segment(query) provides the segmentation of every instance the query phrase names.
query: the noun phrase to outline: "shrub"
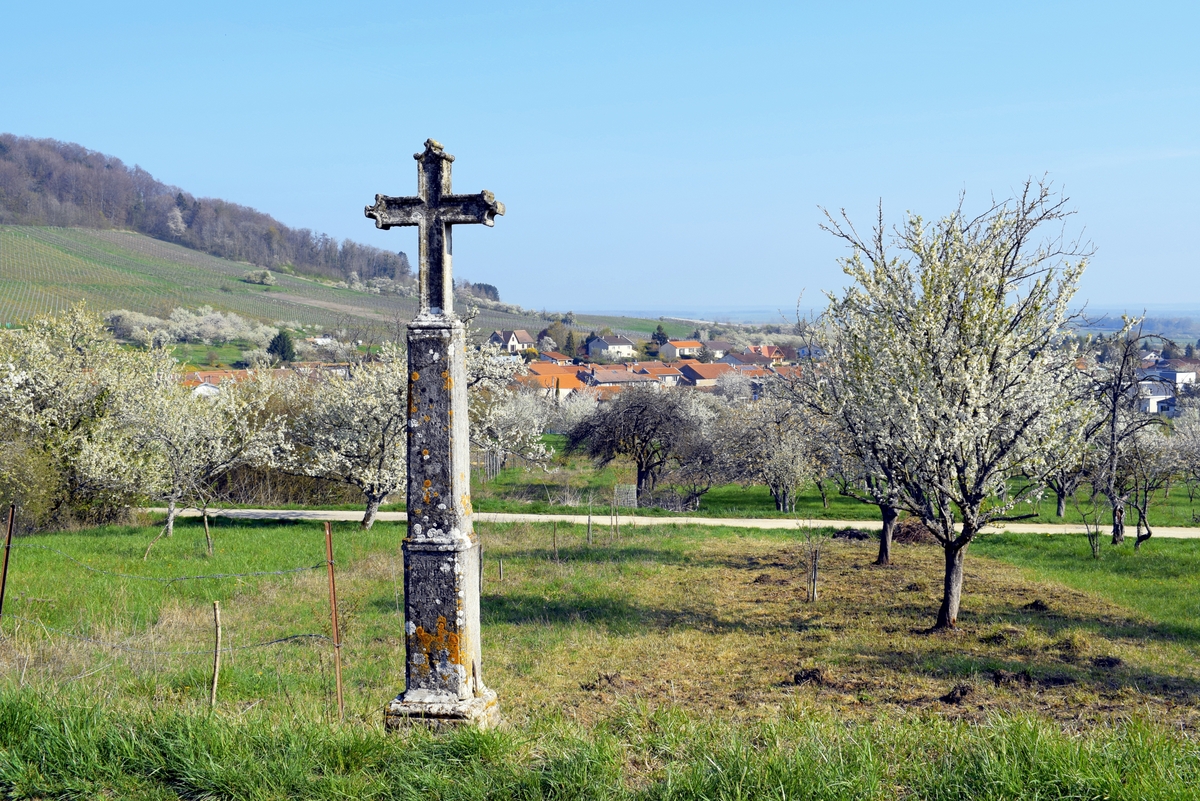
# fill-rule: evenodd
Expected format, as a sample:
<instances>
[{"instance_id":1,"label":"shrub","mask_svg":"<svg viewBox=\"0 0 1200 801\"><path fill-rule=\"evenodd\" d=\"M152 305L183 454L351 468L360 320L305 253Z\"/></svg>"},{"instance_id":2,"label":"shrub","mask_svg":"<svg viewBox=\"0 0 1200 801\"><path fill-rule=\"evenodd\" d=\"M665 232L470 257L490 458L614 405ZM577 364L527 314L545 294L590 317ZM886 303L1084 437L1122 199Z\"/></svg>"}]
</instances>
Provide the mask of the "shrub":
<instances>
[{"instance_id":1,"label":"shrub","mask_svg":"<svg viewBox=\"0 0 1200 801\"><path fill-rule=\"evenodd\" d=\"M244 276L242 280L247 283L268 286L273 286L278 282L268 269L262 269L260 270L248 271Z\"/></svg>"}]
</instances>

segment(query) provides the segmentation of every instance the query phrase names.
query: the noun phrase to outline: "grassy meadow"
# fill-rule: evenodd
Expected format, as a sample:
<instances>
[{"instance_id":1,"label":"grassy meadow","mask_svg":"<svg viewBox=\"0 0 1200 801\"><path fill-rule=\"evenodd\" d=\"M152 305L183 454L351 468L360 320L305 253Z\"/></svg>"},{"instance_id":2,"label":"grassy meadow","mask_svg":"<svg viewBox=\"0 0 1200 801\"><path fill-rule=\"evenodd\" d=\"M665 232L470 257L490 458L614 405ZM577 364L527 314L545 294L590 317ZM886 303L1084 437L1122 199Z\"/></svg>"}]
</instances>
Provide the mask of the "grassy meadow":
<instances>
[{"instance_id":1,"label":"grassy meadow","mask_svg":"<svg viewBox=\"0 0 1200 801\"><path fill-rule=\"evenodd\" d=\"M380 522L369 532L334 524L348 720L336 724L322 528L315 523L215 521L215 557L208 558L199 522L186 519L142 561L156 526L117 527L21 538L13 548L0 645L0 789L13 798L965 798L1194 798L1200 783L1200 635L1194 598L1200 597L1200 541L1149 541L1136 556L1127 545L1092 561L1083 537L999 535L982 538L969 555L960 632L929 634L939 599L941 551L931 546L896 546L894 567L873 567L874 543L821 538L819 598L810 604L801 571L808 544L795 533L662 525L595 529L590 547L583 526L478 525L486 552L483 600L484 679L499 692L506 726L494 732L384 734L381 709L403 682L401 526ZM225 646L216 711L208 709L214 600L221 603ZM280 575L149 581L190 576L278 571L314 567Z\"/></svg>"},{"instance_id":2,"label":"grassy meadow","mask_svg":"<svg viewBox=\"0 0 1200 801\"><path fill-rule=\"evenodd\" d=\"M547 469L514 466L504 469L493 481L484 481L481 470L473 474L472 497L474 509L491 512L568 513L607 512L615 484L634 484L637 471L629 460L619 459L600 469L589 458L565 451L566 438L561 435L544 435L544 441L556 451ZM806 485L798 495L795 513L778 512L766 486L719 485L701 497L698 508L687 516L848 520L879 520L878 508L838 494L835 482L828 481L824 500L815 484ZM1185 487L1176 484L1169 492L1159 491L1149 510L1151 526L1199 526L1200 505L1189 496ZM1020 522L1058 524L1082 524L1078 505L1068 501L1064 518L1056 517L1056 497L1049 492L1035 502L1019 506L1013 513L1029 517ZM661 509L645 508L636 510L639 515L670 517L671 513ZM1133 531L1137 512L1129 508L1126 525Z\"/></svg>"}]
</instances>

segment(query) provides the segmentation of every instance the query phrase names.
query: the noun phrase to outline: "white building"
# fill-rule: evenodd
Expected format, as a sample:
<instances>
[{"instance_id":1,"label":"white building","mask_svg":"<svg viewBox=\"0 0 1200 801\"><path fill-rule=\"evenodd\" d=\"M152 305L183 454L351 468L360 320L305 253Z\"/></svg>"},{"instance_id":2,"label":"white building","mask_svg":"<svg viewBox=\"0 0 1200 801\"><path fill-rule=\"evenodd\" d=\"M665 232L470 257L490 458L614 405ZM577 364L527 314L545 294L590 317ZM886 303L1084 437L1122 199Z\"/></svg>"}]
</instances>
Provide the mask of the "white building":
<instances>
[{"instance_id":1,"label":"white building","mask_svg":"<svg viewBox=\"0 0 1200 801\"><path fill-rule=\"evenodd\" d=\"M613 336L598 337L587 344L588 355L592 358L603 358L611 360L618 360L624 358L633 358L636 346L633 341L623 336L617 335Z\"/></svg>"}]
</instances>

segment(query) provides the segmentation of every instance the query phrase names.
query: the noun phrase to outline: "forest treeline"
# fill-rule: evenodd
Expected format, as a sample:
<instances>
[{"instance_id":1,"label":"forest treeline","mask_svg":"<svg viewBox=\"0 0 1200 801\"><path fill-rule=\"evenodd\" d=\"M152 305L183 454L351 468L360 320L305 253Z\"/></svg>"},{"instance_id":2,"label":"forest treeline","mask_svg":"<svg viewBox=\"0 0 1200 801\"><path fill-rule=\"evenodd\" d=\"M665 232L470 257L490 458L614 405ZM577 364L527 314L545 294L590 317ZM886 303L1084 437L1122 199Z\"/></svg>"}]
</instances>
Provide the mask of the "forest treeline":
<instances>
[{"instance_id":1,"label":"forest treeline","mask_svg":"<svg viewBox=\"0 0 1200 801\"><path fill-rule=\"evenodd\" d=\"M294 229L255 209L214 198L197 198L179 188L163 184L139 166L128 167L121 160L72 143L0 134L0 224L76 227L131 230L224 258L276 269L291 265L296 271L344 280L382 278L403 281L411 279L411 267L405 255L303 229Z\"/></svg>"}]
</instances>

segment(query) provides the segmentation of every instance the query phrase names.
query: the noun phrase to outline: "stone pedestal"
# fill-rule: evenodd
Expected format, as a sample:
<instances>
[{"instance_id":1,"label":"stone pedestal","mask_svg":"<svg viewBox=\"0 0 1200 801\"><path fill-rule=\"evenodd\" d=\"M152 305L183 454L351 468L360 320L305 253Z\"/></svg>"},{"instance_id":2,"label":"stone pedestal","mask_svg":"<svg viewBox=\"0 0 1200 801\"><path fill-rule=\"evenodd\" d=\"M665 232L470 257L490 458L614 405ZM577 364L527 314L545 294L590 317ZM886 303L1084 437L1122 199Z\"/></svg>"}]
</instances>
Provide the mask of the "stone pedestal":
<instances>
[{"instance_id":1,"label":"stone pedestal","mask_svg":"<svg viewBox=\"0 0 1200 801\"><path fill-rule=\"evenodd\" d=\"M436 726L463 724L490 726L499 721L496 694L483 684L480 653L481 548L471 522L469 452L463 324L451 315L428 314L419 316L409 327L408 534L403 543L406 633L406 691L388 705L385 721L390 728L413 723Z\"/></svg>"}]
</instances>

